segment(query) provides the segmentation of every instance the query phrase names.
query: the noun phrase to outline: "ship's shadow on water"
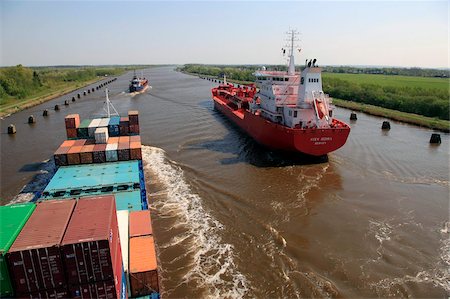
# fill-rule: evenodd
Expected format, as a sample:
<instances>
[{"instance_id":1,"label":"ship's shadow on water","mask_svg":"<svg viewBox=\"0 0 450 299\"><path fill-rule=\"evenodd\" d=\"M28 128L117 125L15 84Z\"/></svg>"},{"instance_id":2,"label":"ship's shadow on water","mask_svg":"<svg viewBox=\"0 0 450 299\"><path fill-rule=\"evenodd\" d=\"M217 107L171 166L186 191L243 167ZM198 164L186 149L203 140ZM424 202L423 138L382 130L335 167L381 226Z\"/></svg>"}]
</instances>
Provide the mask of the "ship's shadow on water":
<instances>
[{"instance_id":1,"label":"ship's shadow on water","mask_svg":"<svg viewBox=\"0 0 450 299\"><path fill-rule=\"evenodd\" d=\"M231 121L219 112L215 110L212 101L202 101L199 105L210 110L215 119L230 131L224 138L215 140L192 144L190 148L200 148L223 153L233 154L233 157L222 159L219 163L226 165L241 163L247 163L259 167L277 167L297 165L305 165L318 164L328 162L328 155L316 157L294 152L277 151L271 150L259 144Z\"/></svg>"}]
</instances>

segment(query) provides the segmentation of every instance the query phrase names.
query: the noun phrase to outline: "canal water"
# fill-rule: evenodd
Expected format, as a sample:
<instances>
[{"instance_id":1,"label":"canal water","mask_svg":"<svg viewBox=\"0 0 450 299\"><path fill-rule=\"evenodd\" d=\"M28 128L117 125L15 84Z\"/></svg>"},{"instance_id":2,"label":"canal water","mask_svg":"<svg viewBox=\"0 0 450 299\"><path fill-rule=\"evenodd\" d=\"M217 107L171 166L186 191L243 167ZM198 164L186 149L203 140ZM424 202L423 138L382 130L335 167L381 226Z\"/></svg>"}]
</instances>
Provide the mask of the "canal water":
<instances>
[{"instance_id":1,"label":"canal water","mask_svg":"<svg viewBox=\"0 0 450 299\"><path fill-rule=\"evenodd\" d=\"M413 297L442 298L450 295L449 190L449 134L441 134L443 143L437 147L429 144L430 130L391 121L391 131L380 130L383 119L359 113L357 121L350 123L352 128L349 139L344 147L329 155L328 163L307 164L267 150L254 142L213 108L210 91L214 83L174 71L173 66L146 69L143 74L150 79L151 89L144 94L131 96L125 92L132 74L128 73L109 85L111 100L119 112L124 114L129 110L139 110L144 162L162 281L162 295L168 298L189 297L237 298L358 297ZM1 192L2 204L26 199L14 196L26 185L24 192L31 192L47 181L53 171L52 162L46 162L65 137L63 116L78 112L83 119L102 114L104 92L97 91L56 112L53 107L72 97L73 93L13 115L1 121ZM347 122L350 111L338 108L334 115ZM5 134L8 123L16 124L17 134L12 136ZM26 124L30 113L38 117L35 125ZM51 109L48 118L41 117L43 109Z\"/></svg>"}]
</instances>

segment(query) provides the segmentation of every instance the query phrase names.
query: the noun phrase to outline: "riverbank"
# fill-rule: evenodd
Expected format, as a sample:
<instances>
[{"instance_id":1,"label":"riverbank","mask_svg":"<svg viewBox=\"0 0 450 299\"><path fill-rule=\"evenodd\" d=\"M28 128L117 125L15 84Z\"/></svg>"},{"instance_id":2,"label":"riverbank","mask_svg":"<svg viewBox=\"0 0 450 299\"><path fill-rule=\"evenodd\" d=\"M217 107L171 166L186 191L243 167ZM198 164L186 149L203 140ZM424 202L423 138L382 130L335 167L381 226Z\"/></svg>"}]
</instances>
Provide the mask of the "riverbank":
<instances>
[{"instance_id":1,"label":"riverbank","mask_svg":"<svg viewBox=\"0 0 450 299\"><path fill-rule=\"evenodd\" d=\"M10 102L0 106L0 118L5 118L12 114L23 110L43 103L72 92L76 90L100 81L104 80L106 77L97 77L97 78L89 80L85 82L72 82L59 85L51 90L47 90L43 92L37 94L32 97L21 100L15 100L14 102Z\"/></svg>"},{"instance_id":2,"label":"riverbank","mask_svg":"<svg viewBox=\"0 0 450 299\"><path fill-rule=\"evenodd\" d=\"M359 103L340 99L333 98L333 104L336 106L366 113L371 115L384 117L393 120L415 125L432 129L444 132L450 132L450 121L443 120L410 113L403 112L372 105ZM194 73L185 72L181 71L183 73L199 77L210 78L214 80L223 81L215 77L206 75L202 75ZM243 81L231 80L227 79L228 83L229 82L240 84L249 84L254 83L249 81Z\"/></svg>"}]
</instances>

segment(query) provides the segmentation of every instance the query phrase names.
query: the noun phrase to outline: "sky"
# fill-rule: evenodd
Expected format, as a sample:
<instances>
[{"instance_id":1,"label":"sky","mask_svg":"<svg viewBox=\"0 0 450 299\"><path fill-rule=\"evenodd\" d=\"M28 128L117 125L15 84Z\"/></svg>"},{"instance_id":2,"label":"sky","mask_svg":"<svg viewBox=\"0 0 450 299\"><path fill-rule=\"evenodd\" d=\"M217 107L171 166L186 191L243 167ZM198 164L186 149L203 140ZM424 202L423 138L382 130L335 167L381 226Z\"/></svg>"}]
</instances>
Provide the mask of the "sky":
<instances>
[{"instance_id":1,"label":"sky","mask_svg":"<svg viewBox=\"0 0 450 299\"><path fill-rule=\"evenodd\" d=\"M280 50L286 43L286 33L290 28L299 30L298 46L302 50L295 55L296 64L303 64L306 59L316 58L319 65L362 65L420 67L449 67L449 1L263 1L135 1L4 1L0 2L0 66L8 66L20 64L28 66L63 65L146 64L178 64L193 63L216 64L282 64L286 62Z\"/></svg>"}]
</instances>

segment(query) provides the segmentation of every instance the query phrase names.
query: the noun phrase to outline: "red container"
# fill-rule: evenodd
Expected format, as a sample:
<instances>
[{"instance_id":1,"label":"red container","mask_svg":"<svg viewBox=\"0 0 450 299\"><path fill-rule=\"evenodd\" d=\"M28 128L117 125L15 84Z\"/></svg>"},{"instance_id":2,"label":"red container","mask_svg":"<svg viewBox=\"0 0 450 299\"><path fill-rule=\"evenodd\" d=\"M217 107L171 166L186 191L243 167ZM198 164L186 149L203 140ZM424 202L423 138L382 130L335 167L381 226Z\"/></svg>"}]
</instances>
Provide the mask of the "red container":
<instances>
[{"instance_id":1,"label":"red container","mask_svg":"<svg viewBox=\"0 0 450 299\"><path fill-rule=\"evenodd\" d=\"M52 200L38 203L36 208L11 247L7 254L8 266L11 277L16 293L21 294L36 292L42 290L57 288L65 288L65 280L62 260L60 254L60 244L76 203L74 200Z\"/></svg>"},{"instance_id":2,"label":"red container","mask_svg":"<svg viewBox=\"0 0 450 299\"><path fill-rule=\"evenodd\" d=\"M79 114L70 114L65 117L65 123L66 129L69 128L75 129L79 127L80 123L80 118Z\"/></svg>"},{"instance_id":3,"label":"red container","mask_svg":"<svg viewBox=\"0 0 450 299\"><path fill-rule=\"evenodd\" d=\"M156 254L153 236L143 236L139 237L130 238L129 249L129 276L131 293L131 297L136 297L148 295L154 292L159 292L159 287Z\"/></svg>"},{"instance_id":4,"label":"red container","mask_svg":"<svg viewBox=\"0 0 450 299\"><path fill-rule=\"evenodd\" d=\"M139 115L138 111L129 111L128 114L129 120L129 124L132 125L138 125L139 123L138 117Z\"/></svg>"},{"instance_id":5,"label":"red container","mask_svg":"<svg viewBox=\"0 0 450 299\"><path fill-rule=\"evenodd\" d=\"M119 143L118 146L117 150L118 156L118 160L121 161L126 161L130 160L130 154L129 143Z\"/></svg>"},{"instance_id":6,"label":"red container","mask_svg":"<svg viewBox=\"0 0 450 299\"><path fill-rule=\"evenodd\" d=\"M67 159L68 165L73 165L80 164L80 154L79 154L83 146L73 146L68 150L67 155Z\"/></svg>"},{"instance_id":7,"label":"red container","mask_svg":"<svg viewBox=\"0 0 450 299\"><path fill-rule=\"evenodd\" d=\"M112 280L115 286L116 294L120 294L122 278L122 259L117 220L115 201L114 195L90 197L79 200L74 211L63 240L61 244L61 253L66 272L67 282L72 285L77 285L94 282Z\"/></svg>"},{"instance_id":8,"label":"red container","mask_svg":"<svg viewBox=\"0 0 450 299\"><path fill-rule=\"evenodd\" d=\"M119 129L119 133L121 136L128 135L129 133L129 121L128 117L122 117L120 118Z\"/></svg>"},{"instance_id":9,"label":"red container","mask_svg":"<svg viewBox=\"0 0 450 299\"><path fill-rule=\"evenodd\" d=\"M130 123L129 129L129 133L132 134L139 134L139 125L131 125Z\"/></svg>"},{"instance_id":10,"label":"red container","mask_svg":"<svg viewBox=\"0 0 450 299\"><path fill-rule=\"evenodd\" d=\"M105 154L107 144L97 144L94 146L93 153L93 162L96 163L105 163L106 161L106 152Z\"/></svg>"},{"instance_id":11,"label":"red container","mask_svg":"<svg viewBox=\"0 0 450 299\"><path fill-rule=\"evenodd\" d=\"M69 294L65 288L63 289L49 289L22 295L19 297L26 298L41 298L60 299L64 299L69 297Z\"/></svg>"},{"instance_id":12,"label":"red container","mask_svg":"<svg viewBox=\"0 0 450 299\"><path fill-rule=\"evenodd\" d=\"M131 211L129 214L129 236L130 238L148 235L152 235L152 228L150 211L148 210L145 210L141 211Z\"/></svg>"},{"instance_id":13,"label":"red container","mask_svg":"<svg viewBox=\"0 0 450 299\"><path fill-rule=\"evenodd\" d=\"M81 150L80 153L80 162L83 164L89 164L93 163L93 151L95 146L93 145L84 145Z\"/></svg>"},{"instance_id":14,"label":"red container","mask_svg":"<svg viewBox=\"0 0 450 299\"><path fill-rule=\"evenodd\" d=\"M66 132L67 138L77 138L77 129L75 128L66 128Z\"/></svg>"},{"instance_id":15,"label":"red container","mask_svg":"<svg viewBox=\"0 0 450 299\"><path fill-rule=\"evenodd\" d=\"M130 145L130 159L133 160L141 160L142 158L141 147L141 143L139 142L131 142Z\"/></svg>"},{"instance_id":16,"label":"red container","mask_svg":"<svg viewBox=\"0 0 450 299\"><path fill-rule=\"evenodd\" d=\"M74 285L69 287L70 298L116 298L116 292L115 285L113 279L108 281L94 282L93 283L78 285Z\"/></svg>"},{"instance_id":17,"label":"red container","mask_svg":"<svg viewBox=\"0 0 450 299\"><path fill-rule=\"evenodd\" d=\"M141 144L141 137L138 135L134 135L136 136L130 136L130 143L133 142L140 142Z\"/></svg>"},{"instance_id":18,"label":"red container","mask_svg":"<svg viewBox=\"0 0 450 299\"><path fill-rule=\"evenodd\" d=\"M54 157L55 165L60 166L68 165L67 164L67 152L69 151L70 147L64 147L61 145L54 154ZM64 143L63 144L64 146Z\"/></svg>"}]
</instances>

